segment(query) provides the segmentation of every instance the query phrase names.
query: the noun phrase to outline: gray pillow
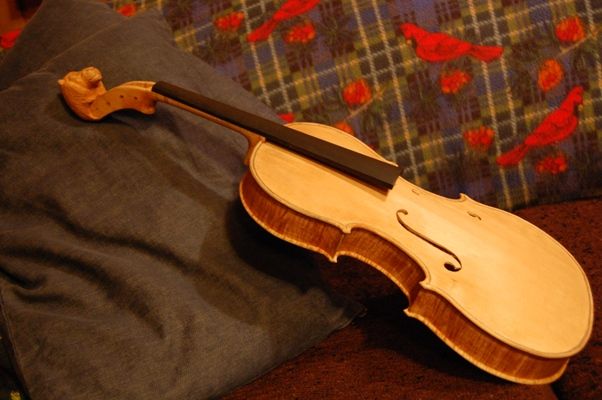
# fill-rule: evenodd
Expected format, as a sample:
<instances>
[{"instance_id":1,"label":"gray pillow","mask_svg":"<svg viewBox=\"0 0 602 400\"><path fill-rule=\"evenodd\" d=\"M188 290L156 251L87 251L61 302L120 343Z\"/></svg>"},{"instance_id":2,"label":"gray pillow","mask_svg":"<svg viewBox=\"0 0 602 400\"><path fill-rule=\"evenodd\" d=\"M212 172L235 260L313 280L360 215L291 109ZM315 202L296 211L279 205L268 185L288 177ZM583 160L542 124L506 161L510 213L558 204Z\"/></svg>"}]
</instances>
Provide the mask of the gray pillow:
<instances>
[{"instance_id":1,"label":"gray pillow","mask_svg":"<svg viewBox=\"0 0 602 400\"><path fill-rule=\"evenodd\" d=\"M125 17L111 9L101 2L85 1L79 2L71 0L53 0L42 2L39 9L28 23L27 28L21 34L18 40L20 44L3 56L0 66L0 90L4 90L16 80L38 69L44 64L73 45L102 29L106 29L112 25L123 21Z\"/></svg>"},{"instance_id":2,"label":"gray pillow","mask_svg":"<svg viewBox=\"0 0 602 400\"><path fill-rule=\"evenodd\" d=\"M112 15L96 1L47 0L13 50L23 63L0 94L0 282L3 337L8 342L17 374L33 399L197 399L217 396L247 382L316 343L335 329L347 325L361 308L322 289L318 272L307 253L267 235L244 213L237 196L237 185L242 175L245 141L232 132L184 112L162 105L153 117L125 111L97 123L83 122L69 111L58 92L57 80L68 71L94 65L103 71L107 88L129 80L165 80L275 120L272 111L197 59L174 48L171 35L160 15L151 11L128 19L109 17L106 27L94 26L90 21ZM44 40L47 53L28 56L28 49L44 52L34 41ZM63 7L86 9L83 13L64 14ZM14 55L4 61L15 63Z\"/></svg>"}]
</instances>

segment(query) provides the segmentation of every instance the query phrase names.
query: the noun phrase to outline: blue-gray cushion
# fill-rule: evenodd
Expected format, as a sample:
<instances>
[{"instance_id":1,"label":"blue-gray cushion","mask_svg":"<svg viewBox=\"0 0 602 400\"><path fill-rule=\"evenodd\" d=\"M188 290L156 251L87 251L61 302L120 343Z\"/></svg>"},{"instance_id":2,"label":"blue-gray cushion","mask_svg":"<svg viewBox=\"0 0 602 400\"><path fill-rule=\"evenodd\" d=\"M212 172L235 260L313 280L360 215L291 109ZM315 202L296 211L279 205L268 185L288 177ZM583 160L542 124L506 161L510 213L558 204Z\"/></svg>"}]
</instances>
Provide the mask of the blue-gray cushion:
<instances>
[{"instance_id":1,"label":"blue-gray cushion","mask_svg":"<svg viewBox=\"0 0 602 400\"><path fill-rule=\"evenodd\" d=\"M82 122L70 112L59 94L57 80L69 71L95 64L104 72L107 88L129 80L165 80L275 120L274 113L232 82L216 74L209 66L173 47L170 32L159 13L143 13L129 19L112 16L95 1L47 0L12 51L26 64L5 81L9 86L0 93L0 290L4 332L17 372L30 396L35 399L195 399L215 397L254 378L326 337L330 332L349 323L360 307L323 289L316 269L307 253L279 241L260 230L244 212L237 197L237 184L242 175L245 141L232 132L190 114L161 105L153 117L125 111L98 123ZM95 13L110 22L94 25ZM7 54L0 71L15 60ZM67 6L87 12L64 13ZM28 56L29 49L44 53Z\"/></svg>"}]
</instances>

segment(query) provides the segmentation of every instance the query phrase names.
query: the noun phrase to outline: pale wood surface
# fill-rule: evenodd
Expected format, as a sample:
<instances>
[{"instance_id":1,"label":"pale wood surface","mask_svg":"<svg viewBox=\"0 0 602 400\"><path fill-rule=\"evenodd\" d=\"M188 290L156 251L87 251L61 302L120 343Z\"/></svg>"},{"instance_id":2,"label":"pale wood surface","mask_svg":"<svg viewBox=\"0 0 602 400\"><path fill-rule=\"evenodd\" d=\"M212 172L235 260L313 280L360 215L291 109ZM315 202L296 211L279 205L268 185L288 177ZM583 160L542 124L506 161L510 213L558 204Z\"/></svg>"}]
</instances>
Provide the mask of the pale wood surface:
<instances>
[{"instance_id":1,"label":"pale wood surface","mask_svg":"<svg viewBox=\"0 0 602 400\"><path fill-rule=\"evenodd\" d=\"M456 307L475 324L500 340L514 347L542 357L562 358L574 354L583 348L591 332L593 308L590 288L582 269L574 259L559 243L539 229L512 214L474 202L466 197L456 200L446 199L423 190L400 178L394 189L386 193L372 188L266 142L259 147L251 160L250 168L262 189L286 206L300 213L335 226L345 233L357 228L368 229L392 243L418 263L424 270L426 278L420 285L439 294ZM354 138L330 127L303 123L289 126L371 154L372 150ZM452 272L444 267L445 263L462 266L458 272ZM408 212L398 218L400 209Z\"/></svg>"},{"instance_id":2,"label":"pale wood surface","mask_svg":"<svg viewBox=\"0 0 602 400\"><path fill-rule=\"evenodd\" d=\"M241 128L151 91L154 82L129 82L107 91L102 83L100 71L91 67L78 72L69 73L59 83L68 105L83 119L98 120L118 109L131 108L149 114L154 112L156 101L168 103L230 128L244 135L250 143L247 157L250 173L241 183L241 199L250 215L267 230L288 241L323 254L335 262L340 255L353 256L380 270L406 294L410 305L406 313L424 323L454 350L479 367L503 378L524 383L544 383L556 379L563 371L569 358L584 347L591 333L593 318L593 302L589 284L579 264L560 244L540 229L510 213L480 204L464 196L458 199L448 199L428 192L400 178L391 190L378 189L263 140L258 134ZM383 159L359 140L335 128L311 123L292 123L290 127L378 159Z\"/></svg>"},{"instance_id":3,"label":"pale wood surface","mask_svg":"<svg viewBox=\"0 0 602 400\"><path fill-rule=\"evenodd\" d=\"M163 102L187 111L233 130L243 135L248 140L248 149L244 162L248 165L248 160L256 145L264 141L264 138L257 134L241 127L237 126L197 109L188 106L178 101L161 95L152 91L154 82L146 81L131 81L107 90L102 82L102 74L96 67L88 67L78 71L71 71L58 81L63 96L70 107L81 119L94 121L99 120L116 111L124 109L133 109L145 114L154 114L156 102Z\"/></svg>"}]
</instances>

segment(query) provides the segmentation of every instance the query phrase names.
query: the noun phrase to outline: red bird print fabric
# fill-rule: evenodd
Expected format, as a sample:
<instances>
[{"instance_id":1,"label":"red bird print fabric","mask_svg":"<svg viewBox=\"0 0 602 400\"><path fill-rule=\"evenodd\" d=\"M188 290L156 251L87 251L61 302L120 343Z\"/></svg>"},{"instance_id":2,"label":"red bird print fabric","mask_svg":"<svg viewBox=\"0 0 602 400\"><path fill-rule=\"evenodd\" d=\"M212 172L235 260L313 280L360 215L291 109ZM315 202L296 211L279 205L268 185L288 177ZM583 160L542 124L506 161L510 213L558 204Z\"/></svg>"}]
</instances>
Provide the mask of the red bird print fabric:
<instances>
[{"instance_id":1,"label":"red bird print fabric","mask_svg":"<svg viewBox=\"0 0 602 400\"><path fill-rule=\"evenodd\" d=\"M501 56L503 52L503 48L499 46L482 46L473 44L459 39L447 34L438 32L433 33L426 30L415 24L409 23L404 23L400 27L405 39L414 41L417 56L426 61L433 62L442 62L454 60L463 56L470 56L482 61L487 62L493 61Z\"/></svg>"},{"instance_id":2,"label":"red bird print fabric","mask_svg":"<svg viewBox=\"0 0 602 400\"><path fill-rule=\"evenodd\" d=\"M270 36L279 23L305 13L309 11L317 5L320 0L286 0L274 14L273 16L252 32L248 34L247 39L250 42L255 42L265 40Z\"/></svg>"},{"instance_id":3,"label":"red bird print fabric","mask_svg":"<svg viewBox=\"0 0 602 400\"><path fill-rule=\"evenodd\" d=\"M579 123L578 114L578 106L583 103L583 95L584 89L580 86L575 86L568 94L557 109L552 112L525 138L523 142L511 150L501 155L497 158L497 163L501 166L506 167L516 165L524 158L531 148L547 146L561 141L573 134Z\"/></svg>"},{"instance_id":4,"label":"red bird print fabric","mask_svg":"<svg viewBox=\"0 0 602 400\"><path fill-rule=\"evenodd\" d=\"M275 111L284 122L316 122L329 125L358 138L386 158L404 166L403 178L434 193L455 199L461 192L480 202L511 210L533 204L602 195L602 93L600 89L602 56L602 1L555 0L545 1L460 2L456 0L386 1L328 0L233 0L144 2L139 0L108 0L125 15L157 5L170 26L179 45L241 85Z\"/></svg>"}]
</instances>

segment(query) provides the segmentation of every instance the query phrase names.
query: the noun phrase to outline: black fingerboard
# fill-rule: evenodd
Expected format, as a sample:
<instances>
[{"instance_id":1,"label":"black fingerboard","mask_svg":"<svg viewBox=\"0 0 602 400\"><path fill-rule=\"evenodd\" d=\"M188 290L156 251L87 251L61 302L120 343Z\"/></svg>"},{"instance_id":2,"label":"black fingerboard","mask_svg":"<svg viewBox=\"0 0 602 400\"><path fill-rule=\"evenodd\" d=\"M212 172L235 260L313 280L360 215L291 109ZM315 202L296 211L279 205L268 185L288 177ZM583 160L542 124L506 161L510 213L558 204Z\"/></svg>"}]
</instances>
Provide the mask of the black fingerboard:
<instances>
[{"instance_id":1,"label":"black fingerboard","mask_svg":"<svg viewBox=\"0 0 602 400\"><path fill-rule=\"evenodd\" d=\"M153 86L152 91L234 125L239 126L266 138L267 141L319 162L375 186L389 189L393 187L401 172L399 166L381 161L293 129L204 96L168 83L159 81Z\"/></svg>"}]
</instances>

